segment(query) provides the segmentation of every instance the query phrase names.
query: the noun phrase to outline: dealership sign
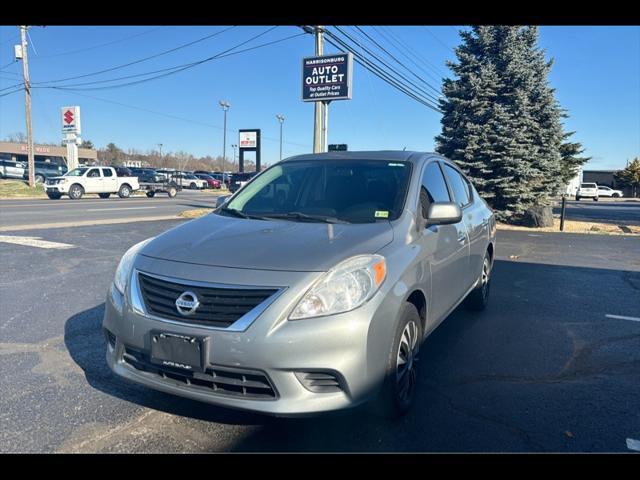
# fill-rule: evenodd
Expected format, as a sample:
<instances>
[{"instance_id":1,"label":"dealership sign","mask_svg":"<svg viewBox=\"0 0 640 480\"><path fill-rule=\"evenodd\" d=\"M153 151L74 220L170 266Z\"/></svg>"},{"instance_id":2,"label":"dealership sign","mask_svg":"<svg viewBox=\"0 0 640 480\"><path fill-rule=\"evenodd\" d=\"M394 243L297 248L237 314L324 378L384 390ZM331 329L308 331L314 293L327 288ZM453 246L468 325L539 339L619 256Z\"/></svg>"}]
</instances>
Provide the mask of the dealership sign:
<instances>
[{"instance_id":1,"label":"dealership sign","mask_svg":"<svg viewBox=\"0 0 640 480\"><path fill-rule=\"evenodd\" d=\"M315 57L308 57L303 59L302 94L302 100L307 102L318 101L327 101L351 99L352 93L352 57L351 53L338 54Z\"/></svg>"},{"instance_id":2,"label":"dealership sign","mask_svg":"<svg viewBox=\"0 0 640 480\"><path fill-rule=\"evenodd\" d=\"M61 110L62 128L62 132L66 134L74 134L79 135L81 134L80 117L80 106L72 106L70 107L63 107Z\"/></svg>"},{"instance_id":3,"label":"dealership sign","mask_svg":"<svg viewBox=\"0 0 640 480\"><path fill-rule=\"evenodd\" d=\"M257 138L258 130L252 130L248 131L239 131L239 147L242 149L253 149L257 148Z\"/></svg>"}]
</instances>

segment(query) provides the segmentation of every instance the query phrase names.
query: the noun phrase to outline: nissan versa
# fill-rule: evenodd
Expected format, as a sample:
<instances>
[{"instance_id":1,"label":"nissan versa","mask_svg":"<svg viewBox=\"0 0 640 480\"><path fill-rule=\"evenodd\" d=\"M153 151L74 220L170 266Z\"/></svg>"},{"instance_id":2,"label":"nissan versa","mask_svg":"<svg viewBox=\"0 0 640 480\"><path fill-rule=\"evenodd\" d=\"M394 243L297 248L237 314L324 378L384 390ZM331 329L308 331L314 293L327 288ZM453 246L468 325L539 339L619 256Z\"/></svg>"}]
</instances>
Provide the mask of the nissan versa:
<instances>
[{"instance_id":1,"label":"nissan versa","mask_svg":"<svg viewBox=\"0 0 640 480\"><path fill-rule=\"evenodd\" d=\"M296 156L279 162L258 175L209 214L133 246L123 255L108 293L103 326L107 342L107 362L116 374L151 388L221 406L285 416L340 409L370 402L390 418L407 412L416 388L416 356L423 340L463 301L472 309L484 309L488 299L495 244L495 220L492 211L461 171L449 160L431 153L385 151L381 152L337 152Z\"/></svg>"}]
</instances>

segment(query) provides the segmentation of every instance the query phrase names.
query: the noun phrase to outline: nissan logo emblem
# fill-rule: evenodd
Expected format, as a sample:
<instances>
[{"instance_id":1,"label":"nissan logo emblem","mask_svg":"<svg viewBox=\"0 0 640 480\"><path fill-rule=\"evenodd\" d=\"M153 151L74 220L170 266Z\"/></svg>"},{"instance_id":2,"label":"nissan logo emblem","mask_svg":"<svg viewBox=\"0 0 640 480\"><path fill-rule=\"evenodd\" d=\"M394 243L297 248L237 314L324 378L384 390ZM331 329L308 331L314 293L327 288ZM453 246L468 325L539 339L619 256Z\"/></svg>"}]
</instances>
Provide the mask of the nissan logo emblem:
<instances>
[{"instance_id":1,"label":"nissan logo emblem","mask_svg":"<svg viewBox=\"0 0 640 480\"><path fill-rule=\"evenodd\" d=\"M193 315L196 311L200 304L197 295L193 292L189 291L185 291L179 296L175 302L176 308L178 312L182 315L186 316Z\"/></svg>"}]
</instances>

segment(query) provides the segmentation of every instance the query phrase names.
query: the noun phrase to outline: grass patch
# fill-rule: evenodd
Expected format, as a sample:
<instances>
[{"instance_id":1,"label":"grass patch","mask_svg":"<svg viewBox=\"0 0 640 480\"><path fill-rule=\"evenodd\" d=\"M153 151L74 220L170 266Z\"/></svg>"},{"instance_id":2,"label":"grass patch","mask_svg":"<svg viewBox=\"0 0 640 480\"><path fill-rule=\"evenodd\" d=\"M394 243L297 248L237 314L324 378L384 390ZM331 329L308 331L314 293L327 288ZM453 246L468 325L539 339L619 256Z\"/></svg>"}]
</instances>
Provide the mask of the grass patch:
<instances>
[{"instance_id":1,"label":"grass patch","mask_svg":"<svg viewBox=\"0 0 640 480\"><path fill-rule=\"evenodd\" d=\"M178 215L179 216L184 218L193 219L201 217L213 211L213 209L205 208L201 208L199 209L193 209L180 212Z\"/></svg>"},{"instance_id":2,"label":"grass patch","mask_svg":"<svg viewBox=\"0 0 640 480\"><path fill-rule=\"evenodd\" d=\"M565 220L564 225L564 231L560 232L560 219L555 218L553 227L537 228L531 228L527 227L510 225L501 223L497 224L498 229L505 230L538 231L543 232L578 233L613 235L640 235L640 226L628 225L619 225L596 222L590 222L569 220Z\"/></svg>"},{"instance_id":3,"label":"grass patch","mask_svg":"<svg viewBox=\"0 0 640 480\"><path fill-rule=\"evenodd\" d=\"M37 185L33 188L30 188L26 182L19 180L8 180L0 180L0 198L11 198L30 197L47 198L42 185Z\"/></svg>"}]
</instances>

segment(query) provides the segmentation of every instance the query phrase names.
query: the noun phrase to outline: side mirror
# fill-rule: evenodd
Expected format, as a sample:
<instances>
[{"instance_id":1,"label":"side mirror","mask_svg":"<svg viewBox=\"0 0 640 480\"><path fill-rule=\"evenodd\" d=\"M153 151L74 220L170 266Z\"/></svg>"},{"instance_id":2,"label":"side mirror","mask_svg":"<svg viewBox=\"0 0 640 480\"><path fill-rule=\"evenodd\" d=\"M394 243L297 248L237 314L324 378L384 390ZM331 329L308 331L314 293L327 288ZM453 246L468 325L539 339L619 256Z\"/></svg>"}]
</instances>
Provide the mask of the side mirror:
<instances>
[{"instance_id":1,"label":"side mirror","mask_svg":"<svg viewBox=\"0 0 640 480\"><path fill-rule=\"evenodd\" d=\"M436 202L429 205L426 222L426 226L435 225L441 225L454 224L460 222L462 219L462 213L460 208L456 203L450 202Z\"/></svg>"},{"instance_id":2,"label":"side mirror","mask_svg":"<svg viewBox=\"0 0 640 480\"><path fill-rule=\"evenodd\" d=\"M224 204L231 196L232 195L225 195L221 196L218 196L216 200L216 208L218 208Z\"/></svg>"}]
</instances>

